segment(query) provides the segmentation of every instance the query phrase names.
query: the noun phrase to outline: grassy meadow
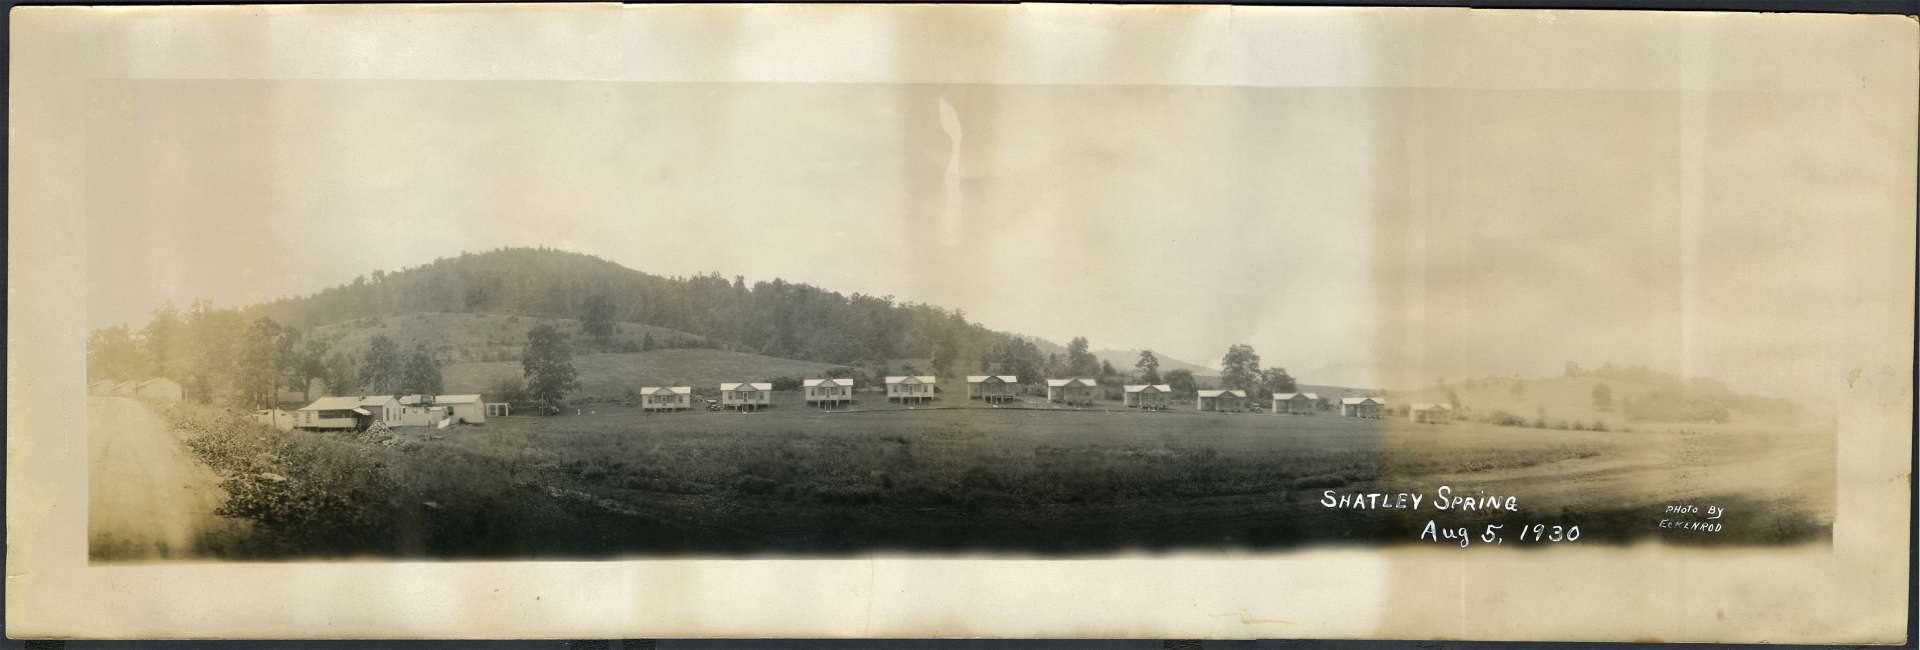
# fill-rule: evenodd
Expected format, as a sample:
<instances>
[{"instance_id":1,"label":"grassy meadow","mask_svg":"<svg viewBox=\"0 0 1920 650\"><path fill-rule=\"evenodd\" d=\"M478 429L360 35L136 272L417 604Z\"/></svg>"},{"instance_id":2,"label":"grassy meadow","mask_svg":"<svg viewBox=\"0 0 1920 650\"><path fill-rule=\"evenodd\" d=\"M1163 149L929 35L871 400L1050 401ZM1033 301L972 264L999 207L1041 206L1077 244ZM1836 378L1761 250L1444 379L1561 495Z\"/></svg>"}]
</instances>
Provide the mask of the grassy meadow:
<instances>
[{"instance_id":1,"label":"grassy meadow","mask_svg":"<svg viewBox=\"0 0 1920 650\"><path fill-rule=\"evenodd\" d=\"M1440 515L1447 526L1497 521L1582 525L1586 544L1658 539L1672 543L1757 544L1824 540L1831 526L1832 435L1753 431L1570 431L1311 416L1134 411L1122 408L1075 410L964 407L953 397L941 409L880 408L877 394L856 411L822 412L787 403L762 413L706 412L647 414L622 406L600 406L560 416L493 418L486 425L404 433L391 441L367 442L342 434L268 432L187 407L173 407L170 418L197 431L195 450L225 475L236 506L225 514L254 519L264 535L254 554L269 557L354 554L510 558L640 554L730 555L985 551L1050 554L1093 554L1130 550L1280 548L1311 544L1412 544L1433 512L1332 510L1318 504L1323 492L1428 492L1445 483L1461 494L1515 495L1522 513ZM1675 501L1719 504L1737 514L1717 536L1678 535L1655 528L1663 506Z\"/></svg>"}]
</instances>

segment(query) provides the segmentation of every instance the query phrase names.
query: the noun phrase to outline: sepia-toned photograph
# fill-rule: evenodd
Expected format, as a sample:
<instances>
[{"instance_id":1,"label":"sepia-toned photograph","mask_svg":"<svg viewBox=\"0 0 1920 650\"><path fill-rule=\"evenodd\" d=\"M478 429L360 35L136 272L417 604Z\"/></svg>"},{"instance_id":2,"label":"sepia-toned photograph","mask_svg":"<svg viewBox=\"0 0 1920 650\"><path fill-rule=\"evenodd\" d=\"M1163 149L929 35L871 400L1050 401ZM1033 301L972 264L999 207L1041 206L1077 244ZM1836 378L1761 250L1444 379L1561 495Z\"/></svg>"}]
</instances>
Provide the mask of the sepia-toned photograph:
<instances>
[{"instance_id":1,"label":"sepia-toned photograph","mask_svg":"<svg viewBox=\"0 0 1920 650\"><path fill-rule=\"evenodd\" d=\"M1081 556L1123 551L1417 544L1827 544L1833 519L1835 417L1814 378L1839 372L1824 352L1846 278L1821 272L1849 235L1823 227L1833 214L1762 188L1692 220L1677 192L1680 98L1650 94L1138 87L135 81L91 86L90 122L88 264L89 554L95 561L356 556L478 558L985 552ZM1747 111L1760 124L1815 107L1811 100L1754 98ZM1708 143L1729 165L1753 164L1733 131Z\"/></svg>"},{"instance_id":2,"label":"sepia-toned photograph","mask_svg":"<svg viewBox=\"0 0 1920 650\"><path fill-rule=\"evenodd\" d=\"M234 10L212 7L16 11L10 249L9 616L31 634L141 638L704 637L1328 638L1708 642L1888 642L1897 632L1891 587L1910 528L1916 82L1920 34L1901 16L1074 6L339 6Z\"/></svg>"}]
</instances>

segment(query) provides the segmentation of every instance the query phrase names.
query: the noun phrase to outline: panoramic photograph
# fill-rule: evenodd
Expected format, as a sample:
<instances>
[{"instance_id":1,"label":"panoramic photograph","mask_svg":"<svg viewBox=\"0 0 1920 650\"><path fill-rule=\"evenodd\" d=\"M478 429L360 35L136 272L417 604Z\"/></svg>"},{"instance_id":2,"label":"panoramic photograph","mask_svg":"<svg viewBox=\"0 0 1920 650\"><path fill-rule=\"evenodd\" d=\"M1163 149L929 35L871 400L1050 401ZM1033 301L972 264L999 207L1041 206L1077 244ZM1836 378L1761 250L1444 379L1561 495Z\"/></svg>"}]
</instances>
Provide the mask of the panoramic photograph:
<instances>
[{"instance_id":1,"label":"panoramic photograph","mask_svg":"<svg viewBox=\"0 0 1920 650\"><path fill-rule=\"evenodd\" d=\"M1848 234L1822 225L1832 211L1770 188L1688 201L1701 173L1736 175L1758 164L1731 126L1688 155L1676 95L1590 91L1129 86L122 80L94 82L88 93L86 309L87 554L91 561L846 556L905 553L1073 557L1336 547L1633 545L1769 547L1832 543L1836 481L1837 286ZM1769 94L1743 115L1757 124L1802 115L1813 100Z\"/></svg>"}]
</instances>

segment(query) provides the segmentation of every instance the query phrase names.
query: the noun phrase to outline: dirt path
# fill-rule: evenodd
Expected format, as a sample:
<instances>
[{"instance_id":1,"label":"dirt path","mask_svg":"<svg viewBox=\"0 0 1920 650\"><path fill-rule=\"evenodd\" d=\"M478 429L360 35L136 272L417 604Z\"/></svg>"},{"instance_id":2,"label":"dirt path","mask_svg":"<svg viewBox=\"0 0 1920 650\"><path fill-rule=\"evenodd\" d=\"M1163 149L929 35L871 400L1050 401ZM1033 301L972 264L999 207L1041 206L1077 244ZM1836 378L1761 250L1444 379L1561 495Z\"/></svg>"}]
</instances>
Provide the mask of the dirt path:
<instances>
[{"instance_id":1,"label":"dirt path","mask_svg":"<svg viewBox=\"0 0 1920 650\"><path fill-rule=\"evenodd\" d=\"M136 399L115 397L89 397L89 484L88 504L90 557L97 560L138 560L199 556L206 536L236 530L237 522L213 514L226 497L216 474L190 454L178 433Z\"/></svg>"}]
</instances>

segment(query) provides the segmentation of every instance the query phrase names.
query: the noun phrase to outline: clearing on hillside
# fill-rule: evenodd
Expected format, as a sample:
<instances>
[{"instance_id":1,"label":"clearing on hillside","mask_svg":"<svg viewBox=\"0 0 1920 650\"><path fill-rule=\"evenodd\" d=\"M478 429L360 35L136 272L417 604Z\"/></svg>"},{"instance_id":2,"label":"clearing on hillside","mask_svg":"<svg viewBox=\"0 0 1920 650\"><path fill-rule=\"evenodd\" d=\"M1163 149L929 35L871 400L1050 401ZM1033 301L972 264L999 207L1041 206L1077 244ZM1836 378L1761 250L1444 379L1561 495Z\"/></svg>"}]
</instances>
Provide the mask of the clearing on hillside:
<instances>
[{"instance_id":1,"label":"clearing on hillside","mask_svg":"<svg viewBox=\"0 0 1920 650\"><path fill-rule=\"evenodd\" d=\"M310 335L329 340L333 350L356 353L368 350L375 335L386 335L404 352L423 344L446 362L518 361L527 341L527 331L540 325L550 325L570 337L577 350L641 351L645 340L650 334L656 347L670 347L676 342L685 345L705 344L703 337L672 329L635 323L615 323L615 333L603 344L586 336L578 320L498 314L425 312L359 319L315 327Z\"/></svg>"}]
</instances>

